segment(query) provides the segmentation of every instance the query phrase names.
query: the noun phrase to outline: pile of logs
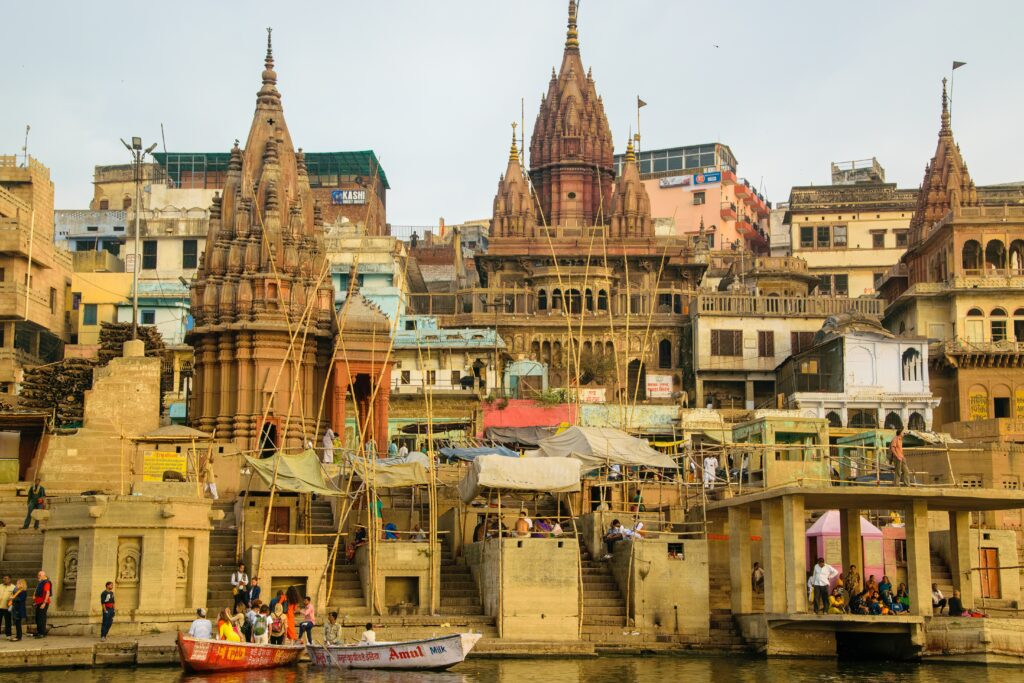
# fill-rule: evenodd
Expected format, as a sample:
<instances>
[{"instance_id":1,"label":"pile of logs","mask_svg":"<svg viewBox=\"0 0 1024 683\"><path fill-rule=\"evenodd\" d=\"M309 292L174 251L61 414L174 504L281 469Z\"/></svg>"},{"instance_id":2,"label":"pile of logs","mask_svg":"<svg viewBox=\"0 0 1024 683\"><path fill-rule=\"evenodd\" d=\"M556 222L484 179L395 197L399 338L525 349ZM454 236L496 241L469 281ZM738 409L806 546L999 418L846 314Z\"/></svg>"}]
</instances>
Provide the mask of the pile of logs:
<instances>
[{"instance_id":1,"label":"pile of logs","mask_svg":"<svg viewBox=\"0 0 1024 683\"><path fill-rule=\"evenodd\" d=\"M19 402L19 409L51 413L54 419L54 427L63 427L81 424L84 413L84 392L92 386L92 376L96 361L89 359L69 358L58 362L25 370Z\"/></svg>"},{"instance_id":2,"label":"pile of logs","mask_svg":"<svg viewBox=\"0 0 1024 683\"><path fill-rule=\"evenodd\" d=\"M53 428L80 427L84 416L84 392L92 387L93 369L107 365L112 359L123 355L123 344L131 339L131 323L102 323L100 335L100 348L97 360L78 358L71 358L25 370L17 409L50 413L53 418ZM158 357L162 360L161 383L162 394L172 389L173 371L170 355L158 330L151 326L138 326L139 338L144 341L147 356Z\"/></svg>"}]
</instances>

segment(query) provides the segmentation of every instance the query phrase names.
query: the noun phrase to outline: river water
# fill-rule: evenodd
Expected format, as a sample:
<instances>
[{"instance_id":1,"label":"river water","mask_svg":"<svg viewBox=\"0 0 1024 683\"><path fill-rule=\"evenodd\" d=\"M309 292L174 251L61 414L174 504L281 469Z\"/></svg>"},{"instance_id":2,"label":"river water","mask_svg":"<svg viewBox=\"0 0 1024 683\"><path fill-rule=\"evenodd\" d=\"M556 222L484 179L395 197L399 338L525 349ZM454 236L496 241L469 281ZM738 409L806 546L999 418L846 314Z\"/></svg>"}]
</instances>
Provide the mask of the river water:
<instances>
[{"instance_id":1,"label":"river water","mask_svg":"<svg viewBox=\"0 0 1024 683\"><path fill-rule=\"evenodd\" d=\"M201 683L208 680L212 683L332 683L339 680L360 683L689 683L700 681L738 683L797 683L824 681L831 683L989 683L1024 683L1024 667L988 667L933 664L899 664L895 663L841 664L831 660L767 660L758 658L692 655L688 656L621 656L578 659L499 660L487 659L470 660L445 673L322 672L302 664L294 668L244 674L222 674L207 676L187 676L175 667L0 673L0 683Z\"/></svg>"}]
</instances>

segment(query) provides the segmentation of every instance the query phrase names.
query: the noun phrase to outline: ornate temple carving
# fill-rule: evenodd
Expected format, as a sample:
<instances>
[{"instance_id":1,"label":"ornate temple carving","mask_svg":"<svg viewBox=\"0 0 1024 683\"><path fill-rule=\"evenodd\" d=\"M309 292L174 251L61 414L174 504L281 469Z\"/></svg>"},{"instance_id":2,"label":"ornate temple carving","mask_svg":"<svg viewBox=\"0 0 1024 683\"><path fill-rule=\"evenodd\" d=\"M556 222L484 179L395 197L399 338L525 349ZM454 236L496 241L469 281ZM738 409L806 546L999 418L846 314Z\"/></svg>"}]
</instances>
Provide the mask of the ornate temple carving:
<instances>
[{"instance_id":1,"label":"ornate temple carving","mask_svg":"<svg viewBox=\"0 0 1024 683\"><path fill-rule=\"evenodd\" d=\"M194 425L225 439L233 439L242 449L255 450L264 415L274 424L277 446L296 446L313 430L331 351L331 336L335 325L332 283L324 251L322 221L312 194L303 152L295 149L284 116L268 30L267 52L254 116L244 148L236 142L232 149L222 195L213 199L206 253L193 284L192 313L196 323L187 340L195 347Z\"/></svg>"}]
</instances>

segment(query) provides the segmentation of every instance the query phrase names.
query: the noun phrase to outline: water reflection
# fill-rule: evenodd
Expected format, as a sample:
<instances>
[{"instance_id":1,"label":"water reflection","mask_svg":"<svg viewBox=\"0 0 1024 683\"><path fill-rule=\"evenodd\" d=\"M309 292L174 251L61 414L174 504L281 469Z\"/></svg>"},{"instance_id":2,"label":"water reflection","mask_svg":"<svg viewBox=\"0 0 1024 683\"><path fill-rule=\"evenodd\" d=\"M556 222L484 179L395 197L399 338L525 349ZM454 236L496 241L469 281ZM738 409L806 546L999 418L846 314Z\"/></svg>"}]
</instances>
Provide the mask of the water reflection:
<instances>
[{"instance_id":1,"label":"water reflection","mask_svg":"<svg viewBox=\"0 0 1024 683\"><path fill-rule=\"evenodd\" d=\"M607 657L576 659L503 660L478 659L469 661L445 673L380 672L369 671L323 672L304 665L293 668L243 674L186 675L176 668L107 669L0 673L0 683L335 683L339 681L358 683L665 683L673 682L786 683L876 683L1024 683L1024 668L902 664L878 662L858 665L840 664L831 660L766 660L757 658L691 655L678 657L664 656Z\"/></svg>"}]
</instances>

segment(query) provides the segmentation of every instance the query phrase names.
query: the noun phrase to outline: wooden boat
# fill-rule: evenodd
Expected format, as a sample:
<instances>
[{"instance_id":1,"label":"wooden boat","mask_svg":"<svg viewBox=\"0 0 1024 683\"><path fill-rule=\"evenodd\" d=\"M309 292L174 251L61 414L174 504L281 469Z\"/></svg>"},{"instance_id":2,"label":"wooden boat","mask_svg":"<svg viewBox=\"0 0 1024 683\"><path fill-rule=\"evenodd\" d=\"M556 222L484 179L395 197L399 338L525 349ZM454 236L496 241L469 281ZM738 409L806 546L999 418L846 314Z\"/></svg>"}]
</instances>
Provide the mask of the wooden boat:
<instances>
[{"instance_id":1,"label":"wooden boat","mask_svg":"<svg viewBox=\"0 0 1024 683\"><path fill-rule=\"evenodd\" d=\"M181 665L186 672L195 673L224 672L264 669L293 665L298 661L304 650L304 645L269 645L194 638L179 632L177 642Z\"/></svg>"},{"instance_id":2,"label":"wooden boat","mask_svg":"<svg viewBox=\"0 0 1024 683\"><path fill-rule=\"evenodd\" d=\"M424 670L441 671L462 662L482 636L472 633L462 633L420 640L387 643L381 642L370 645L348 645L336 646L306 645L313 665L320 667L331 668L413 670Z\"/></svg>"}]
</instances>

